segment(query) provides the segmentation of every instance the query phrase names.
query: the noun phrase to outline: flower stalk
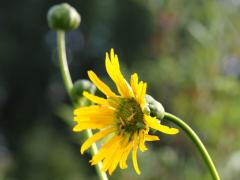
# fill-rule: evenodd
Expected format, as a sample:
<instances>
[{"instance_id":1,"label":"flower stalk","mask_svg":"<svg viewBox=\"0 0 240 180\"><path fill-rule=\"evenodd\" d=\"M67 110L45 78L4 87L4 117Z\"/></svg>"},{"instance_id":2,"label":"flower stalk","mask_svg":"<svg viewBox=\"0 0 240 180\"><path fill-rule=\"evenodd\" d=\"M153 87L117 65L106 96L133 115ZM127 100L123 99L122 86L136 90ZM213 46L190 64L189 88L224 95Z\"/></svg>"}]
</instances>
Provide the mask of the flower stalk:
<instances>
[{"instance_id":1,"label":"flower stalk","mask_svg":"<svg viewBox=\"0 0 240 180\"><path fill-rule=\"evenodd\" d=\"M168 120L177 125L185 132L195 145L201 154L211 174L213 179L216 180L220 180L220 177L214 164L208 152L198 136L197 135L191 128L191 127L182 120L179 118L169 113L165 112L164 119Z\"/></svg>"},{"instance_id":2,"label":"flower stalk","mask_svg":"<svg viewBox=\"0 0 240 180\"><path fill-rule=\"evenodd\" d=\"M57 33L57 42L58 50L59 64L61 73L64 83L64 84L69 96L71 99L75 107L77 107L80 105L73 102L73 99L71 91L72 91L73 85L69 70L67 62L66 52L65 41L65 32L61 30L58 30ZM102 168L102 162L100 162L95 166L98 175L101 180L108 180L108 178L105 172L101 170ZM95 143L93 143L90 149L91 154L92 156L96 155L98 151L97 147ZM91 130L89 129L85 131L85 135L88 139L89 138L93 135Z\"/></svg>"},{"instance_id":3,"label":"flower stalk","mask_svg":"<svg viewBox=\"0 0 240 180\"><path fill-rule=\"evenodd\" d=\"M71 97L71 91L73 87L73 85L70 74L67 62L66 50L65 43L65 32L60 30L58 31L57 32L57 42L58 50L59 64L61 72L62 77L64 82L65 87L69 96Z\"/></svg>"}]
</instances>

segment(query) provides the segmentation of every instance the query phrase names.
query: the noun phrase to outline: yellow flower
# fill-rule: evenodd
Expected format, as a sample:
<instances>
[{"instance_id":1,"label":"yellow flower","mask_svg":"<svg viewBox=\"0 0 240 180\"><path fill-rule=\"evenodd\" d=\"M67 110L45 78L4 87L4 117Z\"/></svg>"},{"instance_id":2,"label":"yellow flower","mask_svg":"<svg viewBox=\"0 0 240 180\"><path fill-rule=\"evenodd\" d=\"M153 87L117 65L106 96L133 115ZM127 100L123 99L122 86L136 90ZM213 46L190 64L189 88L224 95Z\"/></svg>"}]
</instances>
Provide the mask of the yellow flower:
<instances>
[{"instance_id":1,"label":"yellow flower","mask_svg":"<svg viewBox=\"0 0 240 180\"><path fill-rule=\"evenodd\" d=\"M83 95L96 104L88 107L82 107L75 109L74 114L75 115L74 119L77 123L73 130L77 132L88 129L99 129L99 131L85 141L81 148L81 152L82 154L95 142L107 136L109 137L105 143L104 143L99 151L90 161L92 165L96 165L99 161L103 161L102 171L108 171L110 175L116 168L118 164L121 169L127 168L126 160L132 150L132 159L134 168L139 175L140 172L137 161L137 153L138 147L142 152L148 149L145 147L145 141L155 141L159 140L158 136L148 134L150 128L154 129L167 134L174 134L178 133L178 129L168 127L163 125L155 118L145 114L144 115L145 99L147 84L141 81L138 81L138 76L135 72L131 77L130 84L126 81L121 72L117 55L113 54L115 50L111 49L110 56L107 52L105 63L107 72L116 85L119 95L115 93L102 81L98 77L93 71L88 71L88 75L90 79L102 93L106 95L106 98L101 98L84 91Z\"/></svg>"}]
</instances>

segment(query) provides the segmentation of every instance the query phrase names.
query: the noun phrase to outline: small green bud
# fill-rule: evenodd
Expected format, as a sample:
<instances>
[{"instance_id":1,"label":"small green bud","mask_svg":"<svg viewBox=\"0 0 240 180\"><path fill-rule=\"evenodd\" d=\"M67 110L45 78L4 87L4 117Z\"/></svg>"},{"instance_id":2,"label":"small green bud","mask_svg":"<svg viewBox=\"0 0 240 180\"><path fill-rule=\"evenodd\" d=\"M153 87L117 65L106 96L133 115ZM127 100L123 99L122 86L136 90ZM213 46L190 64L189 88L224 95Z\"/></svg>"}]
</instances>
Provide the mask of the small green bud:
<instances>
[{"instance_id":1,"label":"small green bud","mask_svg":"<svg viewBox=\"0 0 240 180\"><path fill-rule=\"evenodd\" d=\"M53 6L50 8L47 14L47 18L49 27L55 30L62 30L64 31L76 29L79 25L81 20L81 18L79 14L75 8L66 3L62 3Z\"/></svg>"},{"instance_id":2,"label":"small green bud","mask_svg":"<svg viewBox=\"0 0 240 180\"><path fill-rule=\"evenodd\" d=\"M86 91L92 94L95 94L96 90L96 86L88 80L82 79L83 80L79 80L75 82L71 91L71 96L73 100L74 104L81 106L84 106L91 105L91 101L90 101L84 97L83 96L83 91Z\"/></svg>"},{"instance_id":3,"label":"small green bud","mask_svg":"<svg viewBox=\"0 0 240 180\"><path fill-rule=\"evenodd\" d=\"M145 97L147 105L150 110L150 114L157 117L158 119L162 119L164 116L165 111L164 108L161 103L155 100L152 96L148 95L145 96Z\"/></svg>"}]
</instances>

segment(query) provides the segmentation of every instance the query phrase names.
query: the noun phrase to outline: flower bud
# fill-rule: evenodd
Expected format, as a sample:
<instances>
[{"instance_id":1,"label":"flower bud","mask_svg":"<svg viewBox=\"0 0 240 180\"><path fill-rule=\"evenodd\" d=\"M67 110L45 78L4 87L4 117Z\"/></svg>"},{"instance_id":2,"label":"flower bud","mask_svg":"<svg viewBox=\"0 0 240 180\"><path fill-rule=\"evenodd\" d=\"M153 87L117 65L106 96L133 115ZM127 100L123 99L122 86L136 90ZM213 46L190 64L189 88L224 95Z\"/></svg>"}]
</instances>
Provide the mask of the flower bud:
<instances>
[{"instance_id":1,"label":"flower bud","mask_svg":"<svg viewBox=\"0 0 240 180\"><path fill-rule=\"evenodd\" d=\"M157 101L151 96L147 94L145 97L147 105L150 110L150 115L155 116L159 119L162 119L164 116L165 111L163 106L162 105L162 104Z\"/></svg>"},{"instance_id":2,"label":"flower bud","mask_svg":"<svg viewBox=\"0 0 240 180\"><path fill-rule=\"evenodd\" d=\"M92 94L95 94L96 90L96 86L93 84L88 80L82 79L83 80L79 80L75 82L71 91L71 96L74 103L75 104L80 106L84 106L91 105L91 102L82 95L84 91L86 91Z\"/></svg>"},{"instance_id":3,"label":"flower bud","mask_svg":"<svg viewBox=\"0 0 240 180\"><path fill-rule=\"evenodd\" d=\"M51 7L48 12L47 17L49 27L55 30L62 30L64 31L76 29L79 25L81 20L81 18L79 14L76 10L75 8L66 3L60 3L62 4L58 4Z\"/></svg>"}]
</instances>

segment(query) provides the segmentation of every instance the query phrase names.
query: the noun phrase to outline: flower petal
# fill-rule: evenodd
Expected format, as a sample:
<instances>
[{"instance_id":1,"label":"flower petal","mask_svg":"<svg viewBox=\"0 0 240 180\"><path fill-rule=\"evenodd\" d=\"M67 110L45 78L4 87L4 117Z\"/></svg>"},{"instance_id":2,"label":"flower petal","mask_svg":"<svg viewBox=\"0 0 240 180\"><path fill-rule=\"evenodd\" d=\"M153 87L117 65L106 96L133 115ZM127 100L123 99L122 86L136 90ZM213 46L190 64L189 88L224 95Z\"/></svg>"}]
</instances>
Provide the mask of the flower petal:
<instances>
[{"instance_id":1,"label":"flower petal","mask_svg":"<svg viewBox=\"0 0 240 180\"><path fill-rule=\"evenodd\" d=\"M126 137L123 141L123 142L120 146L115 153L115 156L113 160L111 165L108 170L110 175L112 174L112 173L116 168L124 152L125 148L128 143L128 139Z\"/></svg>"},{"instance_id":2,"label":"flower petal","mask_svg":"<svg viewBox=\"0 0 240 180\"><path fill-rule=\"evenodd\" d=\"M89 93L86 91L84 91L83 94L84 98L85 97L91 101L97 104L104 105L109 105L107 99L102 98Z\"/></svg>"},{"instance_id":3,"label":"flower petal","mask_svg":"<svg viewBox=\"0 0 240 180\"><path fill-rule=\"evenodd\" d=\"M107 171L112 165L113 164L118 153L118 151L121 147L121 139L117 140L119 141L116 141L114 145L113 144L109 150L108 154L103 161L102 171Z\"/></svg>"},{"instance_id":4,"label":"flower petal","mask_svg":"<svg viewBox=\"0 0 240 180\"><path fill-rule=\"evenodd\" d=\"M113 128L108 128L110 129L106 129L98 132L86 140L81 147L81 154L83 154L85 150L86 150L95 142L101 139L107 135L115 131L117 129Z\"/></svg>"},{"instance_id":5,"label":"flower petal","mask_svg":"<svg viewBox=\"0 0 240 180\"><path fill-rule=\"evenodd\" d=\"M137 174L140 175L141 173L138 166L137 157L138 142L136 135L134 138L134 143L133 141L134 145L133 143L132 159L134 168Z\"/></svg>"},{"instance_id":6,"label":"flower petal","mask_svg":"<svg viewBox=\"0 0 240 180\"><path fill-rule=\"evenodd\" d=\"M92 71L88 71L88 75L91 81L96 85L98 89L108 97L113 97L117 95L113 92L112 91L104 82L100 80L96 74Z\"/></svg>"},{"instance_id":7,"label":"flower petal","mask_svg":"<svg viewBox=\"0 0 240 180\"><path fill-rule=\"evenodd\" d=\"M180 131L178 129L174 128L170 128L167 126L160 124L157 119L150 116L145 115L144 118L146 122L149 126L150 127L161 132L168 134L176 134Z\"/></svg>"},{"instance_id":8,"label":"flower petal","mask_svg":"<svg viewBox=\"0 0 240 180\"><path fill-rule=\"evenodd\" d=\"M109 152L109 151L114 144L118 143L118 142L120 138L120 137L116 135L114 136L107 142L103 145L97 154L93 156L92 160L90 160L91 164L92 165L96 165L96 164L107 156L108 156Z\"/></svg>"},{"instance_id":9,"label":"flower petal","mask_svg":"<svg viewBox=\"0 0 240 180\"><path fill-rule=\"evenodd\" d=\"M121 160L120 161L119 165L121 169L126 169L128 166L126 162L129 154L133 146L133 144L131 141L125 148L123 153L122 156Z\"/></svg>"},{"instance_id":10,"label":"flower petal","mask_svg":"<svg viewBox=\"0 0 240 180\"><path fill-rule=\"evenodd\" d=\"M80 107L74 110L74 115L76 116L91 115L89 114L95 115L96 118L97 116L103 114L107 114L105 115L109 114L113 115L115 113L114 109L109 108L109 107L100 106L96 105L94 105L90 106Z\"/></svg>"},{"instance_id":11,"label":"flower petal","mask_svg":"<svg viewBox=\"0 0 240 180\"><path fill-rule=\"evenodd\" d=\"M146 136L145 134L145 140L148 141L156 141L160 140L158 136L152 135L147 134Z\"/></svg>"},{"instance_id":12,"label":"flower petal","mask_svg":"<svg viewBox=\"0 0 240 180\"><path fill-rule=\"evenodd\" d=\"M111 53L111 60L109 57L108 53L106 53L106 57L105 64L107 72L111 78L114 82L121 96L128 98L132 97L133 95L132 91L128 83L125 79L121 72L117 56L114 55L114 52L112 48L110 55Z\"/></svg>"},{"instance_id":13,"label":"flower petal","mask_svg":"<svg viewBox=\"0 0 240 180\"><path fill-rule=\"evenodd\" d=\"M138 87L138 77L137 73L135 73L131 75L131 79L130 82L133 92L135 96L135 98L137 93Z\"/></svg>"},{"instance_id":14,"label":"flower petal","mask_svg":"<svg viewBox=\"0 0 240 180\"><path fill-rule=\"evenodd\" d=\"M108 123L92 122L88 122L86 123L81 123L76 125L73 129L74 132L78 132L88 129L98 129L105 128L114 124Z\"/></svg>"},{"instance_id":15,"label":"flower petal","mask_svg":"<svg viewBox=\"0 0 240 180\"><path fill-rule=\"evenodd\" d=\"M110 51L110 56L112 60L114 66L118 69L120 69L119 61L118 60L118 56L114 53L114 49L112 47Z\"/></svg>"},{"instance_id":16,"label":"flower petal","mask_svg":"<svg viewBox=\"0 0 240 180\"><path fill-rule=\"evenodd\" d=\"M141 130L139 133L139 149L143 152L147 150L147 148L144 143L145 143L145 134L144 130Z\"/></svg>"}]
</instances>

